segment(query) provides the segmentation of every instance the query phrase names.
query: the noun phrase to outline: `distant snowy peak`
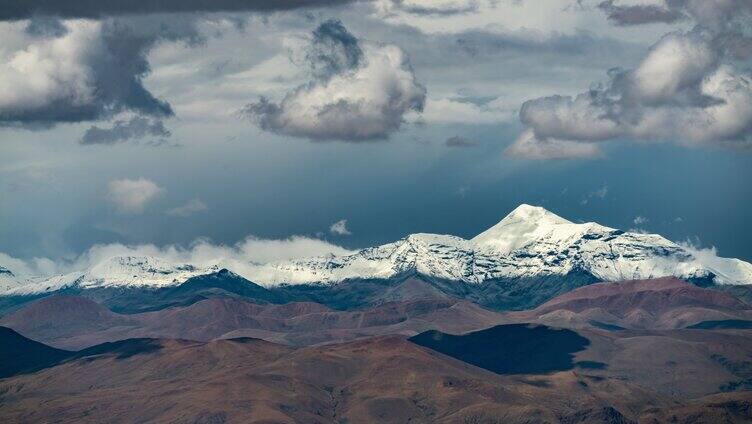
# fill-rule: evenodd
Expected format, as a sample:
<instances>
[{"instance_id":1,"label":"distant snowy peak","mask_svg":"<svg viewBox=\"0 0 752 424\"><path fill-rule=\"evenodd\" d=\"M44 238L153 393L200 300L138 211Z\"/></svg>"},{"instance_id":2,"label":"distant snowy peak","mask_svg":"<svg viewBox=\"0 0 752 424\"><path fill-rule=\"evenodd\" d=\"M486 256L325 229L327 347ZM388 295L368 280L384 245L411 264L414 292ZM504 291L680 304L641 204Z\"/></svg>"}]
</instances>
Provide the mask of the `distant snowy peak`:
<instances>
[{"instance_id":1,"label":"distant snowy peak","mask_svg":"<svg viewBox=\"0 0 752 424\"><path fill-rule=\"evenodd\" d=\"M549 233L566 231L568 233L577 228L575 224L552 213L543 208L522 204L514 210L498 223L470 240L478 247L496 251L500 253L507 254Z\"/></svg>"},{"instance_id":2,"label":"distant snowy peak","mask_svg":"<svg viewBox=\"0 0 752 424\"><path fill-rule=\"evenodd\" d=\"M356 279L386 279L409 273L415 273L438 279L474 284L492 281L503 282L587 274L600 281L640 280L671 276L689 281L723 284L752 284L752 264L736 259L720 258L710 252L698 251L674 243L658 235L626 232L593 223L573 223L540 207L521 205L497 224L470 240L450 235L413 234L394 242L361 250L348 255L316 257L263 264L241 264L240 269L229 268L250 281L268 287L284 284L330 284ZM0 291L7 295L48 292L67 287L93 288L108 287L165 287L181 284L192 277L216 273L222 268L218 265L202 266L186 263L177 263L154 257L118 256L106 259L85 271L43 279L19 281L0 267Z\"/></svg>"},{"instance_id":3,"label":"distant snowy peak","mask_svg":"<svg viewBox=\"0 0 752 424\"><path fill-rule=\"evenodd\" d=\"M84 276L80 285L85 287L92 286L131 285L167 286L181 283L192 277L217 272L220 268L216 266L206 267L198 267L189 263L176 264L159 258L139 256L117 256L102 262L91 268Z\"/></svg>"},{"instance_id":4,"label":"distant snowy peak","mask_svg":"<svg viewBox=\"0 0 752 424\"><path fill-rule=\"evenodd\" d=\"M375 278L388 278L407 272L415 272L426 276L469 283L480 283L491 280L514 280L553 276L565 277L574 272L585 272L602 281L618 281L672 276L691 281L712 281L719 284L752 284L752 265L736 259L727 259L709 255L699 255L658 235L625 232L593 223L575 224L540 207L521 205L494 226L470 240L448 235L414 234L396 242L368 249L347 256L314 258L275 263L260 267L253 277L253 281L263 285L339 282L350 279Z\"/></svg>"}]
</instances>

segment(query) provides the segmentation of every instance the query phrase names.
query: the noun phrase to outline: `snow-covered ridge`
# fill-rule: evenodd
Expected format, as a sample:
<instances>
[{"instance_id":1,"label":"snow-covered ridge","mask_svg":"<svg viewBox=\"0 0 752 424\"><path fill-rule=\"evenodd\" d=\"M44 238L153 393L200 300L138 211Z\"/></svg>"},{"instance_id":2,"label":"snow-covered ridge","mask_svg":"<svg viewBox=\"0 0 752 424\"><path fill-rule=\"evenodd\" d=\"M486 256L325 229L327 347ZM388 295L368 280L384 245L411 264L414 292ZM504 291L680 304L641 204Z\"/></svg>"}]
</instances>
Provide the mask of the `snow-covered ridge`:
<instances>
[{"instance_id":1,"label":"snow-covered ridge","mask_svg":"<svg viewBox=\"0 0 752 424\"><path fill-rule=\"evenodd\" d=\"M306 283L329 283L358 278L386 278L410 271L433 277L470 283L479 283L489 280L505 280L567 274L578 270L590 273L601 281L617 281L673 276L687 280L710 279L719 284L752 284L752 265L743 261L704 255L697 256L688 249L658 235L626 232L593 223L575 224L542 208L522 204L497 224L470 240L448 235L414 234L398 241L345 256L313 258L268 264L258 269L253 281L263 285Z\"/></svg>"},{"instance_id":2,"label":"snow-covered ridge","mask_svg":"<svg viewBox=\"0 0 752 424\"><path fill-rule=\"evenodd\" d=\"M23 285L24 281L16 276L13 272L8 269L4 267L0 266L0 293L6 291L12 290L17 288Z\"/></svg>"},{"instance_id":3,"label":"snow-covered ridge","mask_svg":"<svg viewBox=\"0 0 752 424\"><path fill-rule=\"evenodd\" d=\"M392 243L361 250L353 254L308 258L257 265L245 263L242 270L231 269L251 281L267 287L282 284L328 284L353 279L388 278L408 272L415 272L431 277L468 283L481 283L485 281L523 279L547 276L565 276L573 272L587 272L602 281L616 281L674 276L686 280L711 280L719 284L752 284L752 265L743 261L697 253L658 235L626 232L593 223L573 223L539 207L521 205L494 226L470 240L450 235L413 234ZM121 256L110 258L83 272L36 280L6 282L0 271L0 294L25 294L51 291L73 285L85 288L126 286L161 287L181 284L191 277L218 272L220 265L201 266L185 263L178 264L152 257Z\"/></svg>"},{"instance_id":4,"label":"snow-covered ridge","mask_svg":"<svg viewBox=\"0 0 752 424\"><path fill-rule=\"evenodd\" d=\"M48 292L74 286L83 288L128 286L130 287L167 287L181 284L192 277L214 273L220 270L219 266L198 267L191 264L177 264L155 257L131 256L115 256L101 262L84 272L74 272L49 278L29 279L23 282L18 282L13 286L5 290L5 294L28 294Z\"/></svg>"}]
</instances>

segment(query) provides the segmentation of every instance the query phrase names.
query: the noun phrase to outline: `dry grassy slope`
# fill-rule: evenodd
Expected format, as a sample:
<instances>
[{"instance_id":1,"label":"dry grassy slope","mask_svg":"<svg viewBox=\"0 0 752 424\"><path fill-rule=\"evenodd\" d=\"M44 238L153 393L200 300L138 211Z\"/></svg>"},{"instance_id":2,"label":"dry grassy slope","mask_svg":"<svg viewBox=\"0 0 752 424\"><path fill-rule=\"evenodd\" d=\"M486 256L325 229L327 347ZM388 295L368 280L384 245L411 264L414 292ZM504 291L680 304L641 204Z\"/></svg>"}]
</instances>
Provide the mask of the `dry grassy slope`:
<instances>
[{"instance_id":1,"label":"dry grassy slope","mask_svg":"<svg viewBox=\"0 0 752 424\"><path fill-rule=\"evenodd\" d=\"M650 422L665 422L666 417L678 416L678 422L691 422L692 416L732 417L732 421L749 413L752 393L744 392L705 399L699 397L716 392L722 380L735 381L751 369L744 356L752 349L749 335L701 330L666 332L626 332L621 338L607 332L583 332L593 343L575 356L576 360L603 361L609 365L604 369L577 368L545 375L497 375L414 344L399 336L381 336L339 344L293 348L258 340L219 340L208 342L177 340L130 340L110 346L98 347L84 356L38 372L0 380L0 422L153 422L208 423L239 422L276 423L435 422L439 423L548 422L615 423L646 419Z\"/></svg>"},{"instance_id":2,"label":"dry grassy slope","mask_svg":"<svg viewBox=\"0 0 752 424\"><path fill-rule=\"evenodd\" d=\"M0 320L0 324L12 328L28 337L60 348L77 349L109 341L140 337L180 338L204 341L220 338L254 337L287 344L300 345L349 340L372 335L399 334L411 335L430 329L436 329L456 333L471 331L503 322L503 316L468 302L452 300L422 300L388 303L364 310L336 311L316 303L302 302L279 305L261 305L230 298L217 298L204 300L185 307L168 308L160 311L129 315L116 314L89 299L67 296L53 296L35 302Z\"/></svg>"},{"instance_id":3,"label":"dry grassy slope","mask_svg":"<svg viewBox=\"0 0 752 424\"><path fill-rule=\"evenodd\" d=\"M505 314L508 318L518 321L540 322L549 325L577 328L593 327L594 323L599 323L634 329L680 329L703 321L718 320L752 320L752 307L730 295L716 290L704 289L673 278L660 278L662 279L629 281L618 283L603 283L586 286L556 297L533 310Z\"/></svg>"},{"instance_id":4,"label":"dry grassy slope","mask_svg":"<svg viewBox=\"0 0 752 424\"><path fill-rule=\"evenodd\" d=\"M612 406L630 416L646 405L661 408L675 403L626 382L593 378L571 371L546 376L520 377L499 376L422 348L399 337L378 337L344 344L303 348L296 350L262 341L216 341L207 343L159 340L162 349L122 358L114 353L79 359L37 373L0 380L0 422L236 422L321 423L360 422L472 422L492 416L504 417L504 422L527 422L532 416L551 423L582 410Z\"/></svg>"},{"instance_id":5,"label":"dry grassy slope","mask_svg":"<svg viewBox=\"0 0 752 424\"><path fill-rule=\"evenodd\" d=\"M471 303L454 299L424 297L425 284L412 287L409 279L395 290L414 291L417 297L410 301L389 302L365 309L338 311L316 303L298 302L281 305L261 305L231 298L211 298L187 306L129 315L117 314L88 299L69 296L54 296L36 301L1 319L0 323L32 338L60 348L77 349L107 341L138 337L182 338L205 341L219 338L254 337L285 344L300 345L345 341L367 336L391 334L413 335L426 330L435 329L450 333L459 333L485 328L498 323L535 322L553 326L591 329L597 327L643 329L675 329L710 320L743 320L752 319L750 306L722 292L700 288L671 278L655 280L597 284L581 288L557 297L532 311L501 313L490 311ZM403 293L395 298L411 298Z\"/></svg>"}]
</instances>

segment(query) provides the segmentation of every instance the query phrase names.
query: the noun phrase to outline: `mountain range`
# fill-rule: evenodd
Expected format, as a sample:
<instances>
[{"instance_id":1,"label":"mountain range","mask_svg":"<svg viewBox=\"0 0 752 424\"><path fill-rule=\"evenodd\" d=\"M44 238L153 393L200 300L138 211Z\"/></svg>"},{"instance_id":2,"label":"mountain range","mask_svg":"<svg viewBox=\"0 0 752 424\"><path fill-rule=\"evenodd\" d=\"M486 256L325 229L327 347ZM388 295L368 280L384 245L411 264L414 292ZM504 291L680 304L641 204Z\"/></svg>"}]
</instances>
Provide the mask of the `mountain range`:
<instances>
[{"instance_id":1,"label":"mountain range","mask_svg":"<svg viewBox=\"0 0 752 424\"><path fill-rule=\"evenodd\" d=\"M494 309L524 309L537 306L555 296L584 285L600 282L648 279L670 276L702 286L731 290L744 297L752 280L752 265L744 261L697 254L693 249L670 241L658 235L623 231L592 223L573 223L539 207L521 205L492 227L469 240L450 235L412 234L395 242L339 256L334 255L258 264L248 263L236 266L219 261L212 263L179 263L156 257L114 256L81 271L44 278L19 278L9 269L0 270L0 313L7 312L28 301L53 294L70 294L92 298L120 312L157 310L168 306L186 304L219 294L267 303L283 303L293 301L313 301L339 310L417 298L460 298Z\"/></svg>"},{"instance_id":2,"label":"mountain range","mask_svg":"<svg viewBox=\"0 0 752 424\"><path fill-rule=\"evenodd\" d=\"M447 235L414 234L388 244L341 255L265 263L193 263L156 257L113 256L79 271L46 278L22 276L6 266L0 272L0 422L68 422L291 423L302 422L339 424L348 422L421 423L656 423L751 422L752 414L752 265L739 260L714 257L656 235L620 231L592 223L573 223L538 207L522 205L488 230L469 240Z\"/></svg>"}]
</instances>

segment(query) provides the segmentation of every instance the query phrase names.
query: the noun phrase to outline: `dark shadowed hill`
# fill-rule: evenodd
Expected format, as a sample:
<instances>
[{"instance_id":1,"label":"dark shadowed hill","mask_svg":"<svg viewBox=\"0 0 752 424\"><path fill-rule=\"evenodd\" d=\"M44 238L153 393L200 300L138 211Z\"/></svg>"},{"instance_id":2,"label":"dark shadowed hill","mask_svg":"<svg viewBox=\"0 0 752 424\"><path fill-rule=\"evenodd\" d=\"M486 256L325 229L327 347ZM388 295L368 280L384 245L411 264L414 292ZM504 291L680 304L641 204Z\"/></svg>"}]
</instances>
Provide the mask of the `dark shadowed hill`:
<instances>
[{"instance_id":1,"label":"dark shadowed hill","mask_svg":"<svg viewBox=\"0 0 752 424\"><path fill-rule=\"evenodd\" d=\"M0 327L0 378L2 378L25 372L32 372L56 364L62 360L74 354L71 352L53 348L25 337L13 330L5 327Z\"/></svg>"},{"instance_id":2,"label":"dark shadowed hill","mask_svg":"<svg viewBox=\"0 0 752 424\"><path fill-rule=\"evenodd\" d=\"M438 331L428 331L412 337L409 340L417 344L499 374L534 374L568 370L574 367L573 354L584 349L589 344L589 340L573 331L564 329L554 329L539 325L512 324L497 326L483 330L461 335L446 334Z\"/></svg>"}]
</instances>

